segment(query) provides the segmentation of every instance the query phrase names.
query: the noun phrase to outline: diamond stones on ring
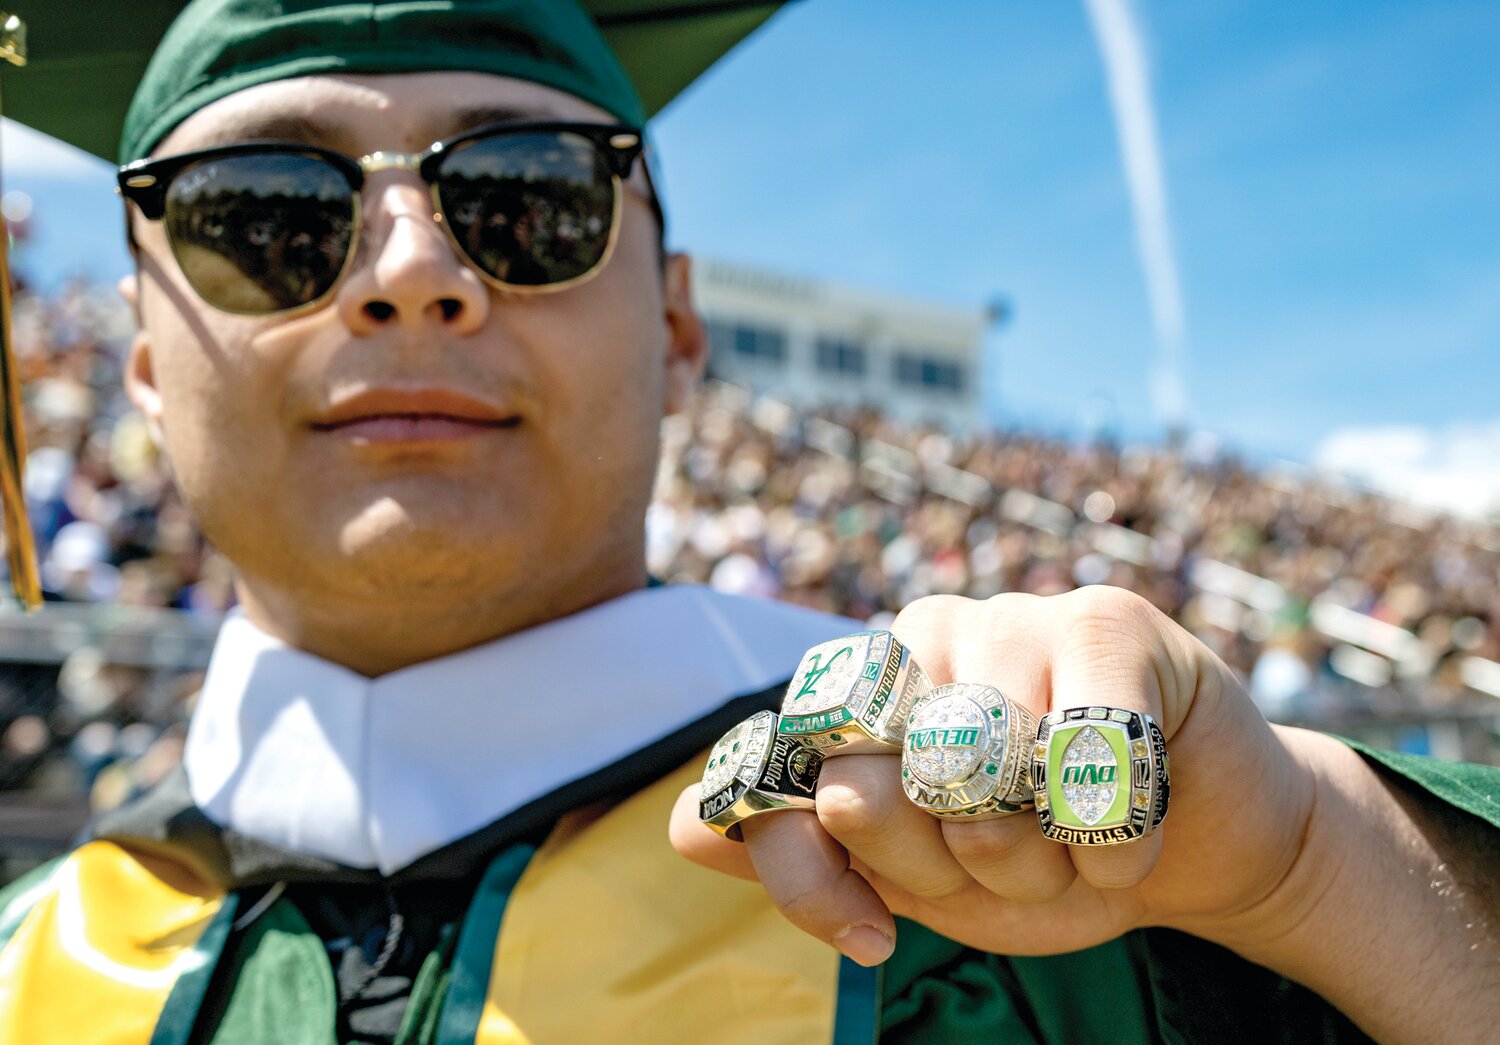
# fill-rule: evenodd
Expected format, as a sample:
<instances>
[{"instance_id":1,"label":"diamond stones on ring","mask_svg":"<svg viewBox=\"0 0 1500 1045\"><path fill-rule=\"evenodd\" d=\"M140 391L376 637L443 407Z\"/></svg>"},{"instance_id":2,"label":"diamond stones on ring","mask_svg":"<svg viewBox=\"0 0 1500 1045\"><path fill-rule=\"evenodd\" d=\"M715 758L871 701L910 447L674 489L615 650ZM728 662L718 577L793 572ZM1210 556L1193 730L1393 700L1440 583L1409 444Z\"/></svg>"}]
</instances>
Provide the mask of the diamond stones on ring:
<instances>
[{"instance_id":1,"label":"diamond stones on ring","mask_svg":"<svg viewBox=\"0 0 1500 1045\"><path fill-rule=\"evenodd\" d=\"M1012 814L1028 807L1033 802L1028 769L1037 726L1032 716L989 685L954 683L935 688L917 701L907 719L906 739L902 751L902 783L906 794L916 805L935 816L950 818L985 819Z\"/></svg>"},{"instance_id":2,"label":"diamond stones on ring","mask_svg":"<svg viewBox=\"0 0 1500 1045\"><path fill-rule=\"evenodd\" d=\"M823 755L798 738L777 733L778 715L762 710L726 732L710 751L700 790L700 819L713 829L736 841L742 840L739 824L751 816L784 809L812 809Z\"/></svg>"},{"instance_id":3,"label":"diamond stones on ring","mask_svg":"<svg viewBox=\"0 0 1500 1045\"><path fill-rule=\"evenodd\" d=\"M1097 706L1051 712L1040 723L1032 755L1031 778L1037 789L1036 806L1043 834L1050 839L1072 845L1109 845L1129 842L1153 832L1165 818L1169 795L1168 762L1163 734L1148 714L1123 709Z\"/></svg>"},{"instance_id":4,"label":"diamond stones on ring","mask_svg":"<svg viewBox=\"0 0 1500 1045\"><path fill-rule=\"evenodd\" d=\"M930 681L905 647L888 631L866 631L820 644L807 651L789 685L782 704L779 733L799 738L810 746L831 752L898 751L910 709L918 697L930 689Z\"/></svg>"}]
</instances>

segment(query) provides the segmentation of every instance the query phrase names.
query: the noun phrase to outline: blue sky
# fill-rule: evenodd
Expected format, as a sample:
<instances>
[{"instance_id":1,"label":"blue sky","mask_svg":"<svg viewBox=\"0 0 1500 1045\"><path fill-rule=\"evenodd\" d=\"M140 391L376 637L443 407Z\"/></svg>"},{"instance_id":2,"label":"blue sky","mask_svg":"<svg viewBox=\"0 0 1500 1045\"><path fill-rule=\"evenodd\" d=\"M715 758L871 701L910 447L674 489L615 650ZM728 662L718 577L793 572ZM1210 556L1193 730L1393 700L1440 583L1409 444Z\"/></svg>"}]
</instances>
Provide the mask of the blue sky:
<instances>
[{"instance_id":1,"label":"blue sky","mask_svg":"<svg viewBox=\"0 0 1500 1045\"><path fill-rule=\"evenodd\" d=\"M1364 432L1387 457L1401 432L1413 465L1437 468L1459 438L1471 463L1476 440L1500 450L1500 4L1476 2L1135 3L1125 4L1145 52L1168 230L1182 304L1181 352L1187 420L1256 456L1328 461L1331 445L1358 464ZM1003 421L1067 430L1104 401L1125 434L1151 437L1161 429L1149 382L1163 339L1153 316L1102 51L1085 3L958 0L919 4L856 0L800 0L672 106L656 124L675 243L702 253L972 306L1002 294L1014 303L1014 320L987 342L992 413ZM109 278L120 265L117 210L99 170L85 176L10 138L5 185L37 195L40 239L26 260L46 276L78 268Z\"/></svg>"}]
</instances>

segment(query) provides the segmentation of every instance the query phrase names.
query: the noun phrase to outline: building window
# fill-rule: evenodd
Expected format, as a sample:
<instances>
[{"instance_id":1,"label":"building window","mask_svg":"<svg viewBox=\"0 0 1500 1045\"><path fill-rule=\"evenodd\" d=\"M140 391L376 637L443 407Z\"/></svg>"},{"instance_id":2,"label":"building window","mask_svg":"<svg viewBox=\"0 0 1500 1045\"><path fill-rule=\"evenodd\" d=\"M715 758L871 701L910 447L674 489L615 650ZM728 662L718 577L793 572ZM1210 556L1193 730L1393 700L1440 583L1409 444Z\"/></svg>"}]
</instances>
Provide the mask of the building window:
<instances>
[{"instance_id":1,"label":"building window","mask_svg":"<svg viewBox=\"0 0 1500 1045\"><path fill-rule=\"evenodd\" d=\"M732 345L734 353L738 356L776 364L784 362L787 354L785 334L779 331L757 327L741 325L734 327Z\"/></svg>"},{"instance_id":2,"label":"building window","mask_svg":"<svg viewBox=\"0 0 1500 1045\"><path fill-rule=\"evenodd\" d=\"M718 320L706 320L705 325L709 341L711 362L716 359L721 360L727 357L734 349L735 326Z\"/></svg>"},{"instance_id":3,"label":"building window","mask_svg":"<svg viewBox=\"0 0 1500 1045\"><path fill-rule=\"evenodd\" d=\"M863 346L842 340L819 338L816 343L816 365L819 370L853 376L862 376L866 370L866 353Z\"/></svg>"},{"instance_id":4,"label":"building window","mask_svg":"<svg viewBox=\"0 0 1500 1045\"><path fill-rule=\"evenodd\" d=\"M902 352L895 356L895 378L901 384L917 386L953 394L960 394L964 388L964 370L958 363Z\"/></svg>"}]
</instances>

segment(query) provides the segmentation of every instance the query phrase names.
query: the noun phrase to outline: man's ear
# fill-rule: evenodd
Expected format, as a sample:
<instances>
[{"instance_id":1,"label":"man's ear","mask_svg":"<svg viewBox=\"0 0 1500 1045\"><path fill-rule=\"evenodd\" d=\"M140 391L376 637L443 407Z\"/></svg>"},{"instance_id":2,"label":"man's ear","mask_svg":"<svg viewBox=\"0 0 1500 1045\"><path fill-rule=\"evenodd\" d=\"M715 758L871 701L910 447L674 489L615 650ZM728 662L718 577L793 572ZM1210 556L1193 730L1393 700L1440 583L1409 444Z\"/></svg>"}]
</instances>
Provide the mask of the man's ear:
<instances>
[{"instance_id":1,"label":"man's ear","mask_svg":"<svg viewBox=\"0 0 1500 1045\"><path fill-rule=\"evenodd\" d=\"M131 308L136 318L137 330L128 353L123 377L126 394L145 418L153 441L159 450L164 450L164 430L162 424L162 406L160 393L155 383L151 344L142 319L139 298L139 281L136 275L127 275L120 280L117 291Z\"/></svg>"},{"instance_id":2,"label":"man's ear","mask_svg":"<svg viewBox=\"0 0 1500 1045\"><path fill-rule=\"evenodd\" d=\"M123 276L117 284L116 291L131 310L137 330L144 329L144 321L141 306L139 263L137 258L137 271L129 275Z\"/></svg>"},{"instance_id":3,"label":"man's ear","mask_svg":"<svg viewBox=\"0 0 1500 1045\"><path fill-rule=\"evenodd\" d=\"M709 348L706 331L693 302L691 257L682 253L673 253L666 258L664 269L664 314L668 339L666 356L665 411L669 415L685 409L702 377L706 365Z\"/></svg>"}]
</instances>

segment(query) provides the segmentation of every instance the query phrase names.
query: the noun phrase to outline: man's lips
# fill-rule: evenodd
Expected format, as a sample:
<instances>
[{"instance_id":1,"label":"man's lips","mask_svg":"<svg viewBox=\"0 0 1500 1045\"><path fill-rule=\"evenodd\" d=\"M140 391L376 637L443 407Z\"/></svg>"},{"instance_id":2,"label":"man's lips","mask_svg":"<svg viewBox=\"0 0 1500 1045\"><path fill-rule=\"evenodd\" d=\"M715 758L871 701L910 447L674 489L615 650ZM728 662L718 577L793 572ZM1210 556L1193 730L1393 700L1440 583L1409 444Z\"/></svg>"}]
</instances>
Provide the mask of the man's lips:
<instances>
[{"instance_id":1,"label":"man's lips","mask_svg":"<svg viewBox=\"0 0 1500 1045\"><path fill-rule=\"evenodd\" d=\"M426 388L422 389L372 389L338 398L310 424L315 431L330 432L362 441L386 442L439 441L474 437L490 430L515 427L523 420L518 414L502 405L449 389Z\"/></svg>"}]
</instances>

